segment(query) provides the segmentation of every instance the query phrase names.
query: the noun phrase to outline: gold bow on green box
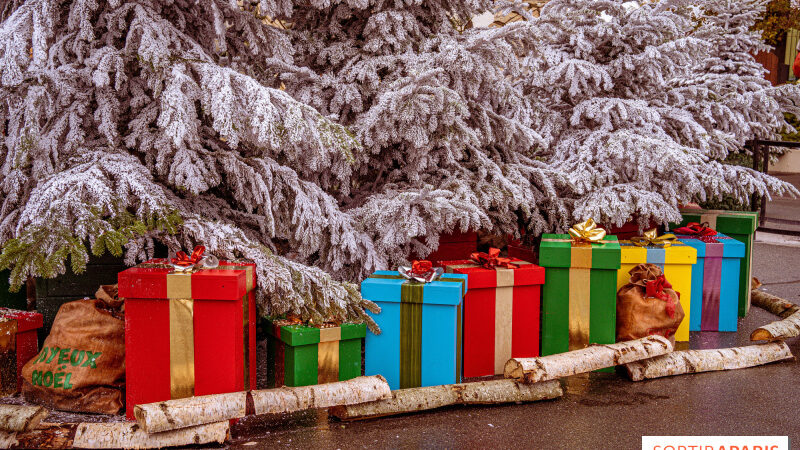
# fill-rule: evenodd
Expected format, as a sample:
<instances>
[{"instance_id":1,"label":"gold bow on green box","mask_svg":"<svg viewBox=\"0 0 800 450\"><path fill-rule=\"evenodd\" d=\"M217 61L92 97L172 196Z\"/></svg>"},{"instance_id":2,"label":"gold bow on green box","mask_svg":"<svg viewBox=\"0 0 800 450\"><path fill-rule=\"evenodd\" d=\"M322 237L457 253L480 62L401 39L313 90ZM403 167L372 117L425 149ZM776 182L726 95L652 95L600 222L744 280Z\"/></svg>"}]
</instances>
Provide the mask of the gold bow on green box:
<instances>
[{"instance_id":1,"label":"gold bow on green box","mask_svg":"<svg viewBox=\"0 0 800 450\"><path fill-rule=\"evenodd\" d=\"M583 222L575 225L568 230L569 234L574 241L577 242L600 243L606 235L605 229L598 227L594 220L591 218Z\"/></svg>"}]
</instances>

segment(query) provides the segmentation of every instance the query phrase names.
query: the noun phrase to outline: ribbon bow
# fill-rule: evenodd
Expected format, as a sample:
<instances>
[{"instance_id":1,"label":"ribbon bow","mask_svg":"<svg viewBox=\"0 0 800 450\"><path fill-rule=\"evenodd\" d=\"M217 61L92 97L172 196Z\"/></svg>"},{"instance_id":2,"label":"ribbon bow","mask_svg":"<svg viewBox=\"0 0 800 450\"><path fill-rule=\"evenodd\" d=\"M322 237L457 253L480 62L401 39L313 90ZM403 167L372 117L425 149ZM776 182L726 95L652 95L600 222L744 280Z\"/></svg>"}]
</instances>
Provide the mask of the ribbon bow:
<instances>
[{"instance_id":1,"label":"ribbon bow","mask_svg":"<svg viewBox=\"0 0 800 450\"><path fill-rule=\"evenodd\" d=\"M644 247L650 245L664 248L668 247L677 242L677 238L674 234L670 233L660 236L657 235L657 230L654 228L644 232L643 236L632 237L630 241L637 246Z\"/></svg>"},{"instance_id":2,"label":"ribbon bow","mask_svg":"<svg viewBox=\"0 0 800 450\"><path fill-rule=\"evenodd\" d=\"M575 225L569 229L569 234L572 238L574 242L600 243L606 235L606 231L602 228L599 228L593 219L589 219L584 222Z\"/></svg>"},{"instance_id":3,"label":"ribbon bow","mask_svg":"<svg viewBox=\"0 0 800 450\"><path fill-rule=\"evenodd\" d=\"M679 234L694 236L705 242L717 242L714 237L718 232L709 227L707 221L702 224L695 222L689 222L686 226L677 228L673 231Z\"/></svg>"},{"instance_id":4,"label":"ribbon bow","mask_svg":"<svg viewBox=\"0 0 800 450\"><path fill-rule=\"evenodd\" d=\"M481 252L475 252L470 255L470 259L486 269L492 269L497 267L501 267L511 269L515 269L518 267L510 262L513 261L509 258L503 258L499 257L500 249L494 248L490 248L489 253Z\"/></svg>"},{"instance_id":5,"label":"ribbon bow","mask_svg":"<svg viewBox=\"0 0 800 450\"><path fill-rule=\"evenodd\" d=\"M398 272L404 277L408 279L424 283L429 283L439 278L444 273L444 269L440 267L438 268L433 268L432 261L424 260L419 261L415 260L410 267L406 266L402 266L398 267Z\"/></svg>"},{"instance_id":6,"label":"ribbon bow","mask_svg":"<svg viewBox=\"0 0 800 450\"><path fill-rule=\"evenodd\" d=\"M190 271L196 267L201 268L216 268L219 264L218 259L212 255L203 256L205 252L205 247L201 245L197 245L190 256L183 251L178 251L175 258L172 258L171 262L176 271L184 272L185 271Z\"/></svg>"},{"instance_id":7,"label":"ribbon bow","mask_svg":"<svg viewBox=\"0 0 800 450\"><path fill-rule=\"evenodd\" d=\"M674 318L675 314L675 305L670 295L664 289L671 289L672 285L667 281L663 274L654 279L647 281L645 287L646 293L646 297L656 298L664 301L667 303L666 307L666 311L670 318Z\"/></svg>"}]
</instances>

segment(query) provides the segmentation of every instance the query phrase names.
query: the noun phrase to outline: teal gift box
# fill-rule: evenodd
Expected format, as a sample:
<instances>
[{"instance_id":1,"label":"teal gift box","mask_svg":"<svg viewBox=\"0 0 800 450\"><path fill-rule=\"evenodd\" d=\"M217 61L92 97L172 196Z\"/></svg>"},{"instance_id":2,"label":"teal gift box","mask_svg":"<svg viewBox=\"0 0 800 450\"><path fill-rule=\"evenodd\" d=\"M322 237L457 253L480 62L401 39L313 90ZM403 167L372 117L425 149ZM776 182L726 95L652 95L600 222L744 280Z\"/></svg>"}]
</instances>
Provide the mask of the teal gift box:
<instances>
[{"instance_id":1,"label":"teal gift box","mask_svg":"<svg viewBox=\"0 0 800 450\"><path fill-rule=\"evenodd\" d=\"M752 253L754 234L759 222L758 212L695 209L681 208L682 220L680 224L670 224L671 229L686 225L691 222L706 223L711 228L741 242L745 245L745 255L740 264L740 271L738 317L745 317L750 308L751 300Z\"/></svg>"},{"instance_id":2,"label":"teal gift box","mask_svg":"<svg viewBox=\"0 0 800 450\"><path fill-rule=\"evenodd\" d=\"M690 325L690 331L723 331L736 332L739 307L740 265L745 255L745 244L737 240L720 233L704 239L693 235L684 235L676 233L676 237L682 242L697 249L697 262L692 266Z\"/></svg>"},{"instance_id":3,"label":"teal gift box","mask_svg":"<svg viewBox=\"0 0 800 450\"><path fill-rule=\"evenodd\" d=\"M463 299L467 289L467 276L462 274L445 274L435 281L424 283L408 280L395 271L378 271L361 283L361 296L381 306L381 314L370 314L381 330L381 334L367 333L365 341L365 375L383 375L392 390L416 387L451 384L461 382Z\"/></svg>"}]
</instances>

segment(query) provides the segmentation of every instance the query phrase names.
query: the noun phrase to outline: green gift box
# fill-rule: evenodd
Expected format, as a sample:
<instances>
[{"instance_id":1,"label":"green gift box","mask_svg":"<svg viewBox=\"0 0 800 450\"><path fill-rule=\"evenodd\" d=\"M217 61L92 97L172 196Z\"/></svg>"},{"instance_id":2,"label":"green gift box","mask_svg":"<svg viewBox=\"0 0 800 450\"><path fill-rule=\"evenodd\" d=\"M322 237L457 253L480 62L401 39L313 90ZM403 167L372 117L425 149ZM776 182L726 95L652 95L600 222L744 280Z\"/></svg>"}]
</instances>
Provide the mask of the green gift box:
<instances>
[{"instance_id":1,"label":"green gift box","mask_svg":"<svg viewBox=\"0 0 800 450\"><path fill-rule=\"evenodd\" d=\"M707 222L709 227L745 244L745 256L741 261L738 300L738 317L745 317L749 310L751 301L752 257L752 250L754 234L758 224L758 212L744 211L709 210L699 209L681 208L682 220L680 224L670 224L670 230L694 222L702 224Z\"/></svg>"},{"instance_id":2,"label":"green gift box","mask_svg":"<svg viewBox=\"0 0 800 450\"><path fill-rule=\"evenodd\" d=\"M617 272L621 264L621 249L616 236L607 236L599 243L594 244L573 242L567 234L544 234L541 241L539 265L545 267L545 282L542 293L541 346L541 355L549 355L584 348L590 344L614 344L616 336L616 310Z\"/></svg>"},{"instance_id":3,"label":"green gift box","mask_svg":"<svg viewBox=\"0 0 800 450\"><path fill-rule=\"evenodd\" d=\"M269 387L289 386L293 387L327 383L347 380L360 376L362 372L362 343L366 333L366 325L346 323L340 325L320 328L303 325L284 325L285 321L276 320L268 323L268 358L267 379Z\"/></svg>"}]
</instances>

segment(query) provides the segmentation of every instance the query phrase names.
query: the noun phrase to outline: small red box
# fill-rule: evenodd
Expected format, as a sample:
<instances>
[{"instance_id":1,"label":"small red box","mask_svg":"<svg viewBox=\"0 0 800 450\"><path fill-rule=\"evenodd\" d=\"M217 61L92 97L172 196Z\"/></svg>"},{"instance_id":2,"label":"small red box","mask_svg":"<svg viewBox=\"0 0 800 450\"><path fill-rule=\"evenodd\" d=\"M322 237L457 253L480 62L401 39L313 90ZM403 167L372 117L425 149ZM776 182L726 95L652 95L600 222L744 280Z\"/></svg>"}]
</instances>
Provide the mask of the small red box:
<instances>
[{"instance_id":1,"label":"small red box","mask_svg":"<svg viewBox=\"0 0 800 450\"><path fill-rule=\"evenodd\" d=\"M255 264L224 261L215 269L203 269L190 273L176 273L166 260L152 260L121 272L118 276L119 296L125 299L126 381L126 415L132 420L134 405L156 402L176 398L248 390L256 387L255 340L256 309L254 300Z\"/></svg>"},{"instance_id":2,"label":"small red box","mask_svg":"<svg viewBox=\"0 0 800 450\"><path fill-rule=\"evenodd\" d=\"M530 246L524 244L521 239L516 239L510 234L507 239L508 244L507 247L507 252L509 257L531 262L537 261L535 250Z\"/></svg>"},{"instance_id":3,"label":"small red box","mask_svg":"<svg viewBox=\"0 0 800 450\"><path fill-rule=\"evenodd\" d=\"M3 394L12 394L19 391L22 385L22 367L39 353L37 331L43 324L43 316L36 312L18 310L0 307L0 350L7 354L9 361L3 361L9 363L15 361L10 367L14 372L2 376L2 388Z\"/></svg>"},{"instance_id":4,"label":"small red box","mask_svg":"<svg viewBox=\"0 0 800 450\"><path fill-rule=\"evenodd\" d=\"M508 359L516 357L534 357L539 355L539 336L541 289L546 274L543 267L511 257L511 263L518 267L514 269L502 268L485 269L471 260L444 261L440 263L448 273L466 274L468 289L464 301L463 346L463 376L467 378L501 374Z\"/></svg>"},{"instance_id":5,"label":"small red box","mask_svg":"<svg viewBox=\"0 0 800 450\"><path fill-rule=\"evenodd\" d=\"M598 225L602 228L606 230L607 235L612 235L617 236L618 240L629 240L633 237L643 235L639 230L639 224L635 220L631 220L618 227L613 225ZM652 219L644 229L647 230L654 228L660 229L659 224Z\"/></svg>"},{"instance_id":6,"label":"small red box","mask_svg":"<svg viewBox=\"0 0 800 450\"><path fill-rule=\"evenodd\" d=\"M467 258L473 253L477 251L477 243L478 237L476 232L456 232L452 233L439 235L439 247L425 258L421 258L415 255L411 255L410 260L418 259L424 259L432 261L451 260L457 260Z\"/></svg>"}]
</instances>

